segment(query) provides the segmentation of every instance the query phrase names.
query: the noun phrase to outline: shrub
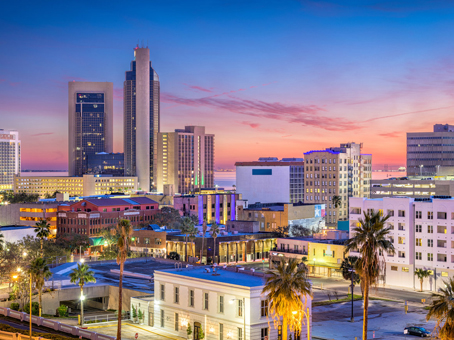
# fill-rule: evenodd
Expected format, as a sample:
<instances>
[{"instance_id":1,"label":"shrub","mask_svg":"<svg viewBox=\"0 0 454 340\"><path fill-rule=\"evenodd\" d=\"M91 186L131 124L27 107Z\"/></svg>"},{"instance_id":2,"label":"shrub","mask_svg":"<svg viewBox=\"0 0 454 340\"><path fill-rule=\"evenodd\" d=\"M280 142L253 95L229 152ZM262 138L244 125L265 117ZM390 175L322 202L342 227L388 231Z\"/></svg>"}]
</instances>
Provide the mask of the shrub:
<instances>
[{"instance_id":1,"label":"shrub","mask_svg":"<svg viewBox=\"0 0 454 340\"><path fill-rule=\"evenodd\" d=\"M57 310L59 317L67 317L68 315L68 307L65 305L60 305L60 306Z\"/></svg>"},{"instance_id":2,"label":"shrub","mask_svg":"<svg viewBox=\"0 0 454 340\"><path fill-rule=\"evenodd\" d=\"M17 311L19 311L20 307L19 303L11 303L10 308L11 309Z\"/></svg>"},{"instance_id":3,"label":"shrub","mask_svg":"<svg viewBox=\"0 0 454 340\"><path fill-rule=\"evenodd\" d=\"M180 255L176 252L170 252L168 256L169 259L176 260L180 260Z\"/></svg>"},{"instance_id":4,"label":"shrub","mask_svg":"<svg viewBox=\"0 0 454 340\"><path fill-rule=\"evenodd\" d=\"M39 303L37 302L32 302L32 315L39 315ZM30 305L28 302L25 306L23 311L26 313L29 313L30 309Z\"/></svg>"}]
</instances>

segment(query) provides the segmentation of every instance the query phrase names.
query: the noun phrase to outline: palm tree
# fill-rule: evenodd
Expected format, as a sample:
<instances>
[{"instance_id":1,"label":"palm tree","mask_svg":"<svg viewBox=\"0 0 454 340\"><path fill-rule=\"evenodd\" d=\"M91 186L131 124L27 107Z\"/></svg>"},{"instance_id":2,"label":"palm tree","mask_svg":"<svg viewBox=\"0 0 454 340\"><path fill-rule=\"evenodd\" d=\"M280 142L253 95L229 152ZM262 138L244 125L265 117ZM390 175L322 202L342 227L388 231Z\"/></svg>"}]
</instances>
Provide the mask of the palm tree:
<instances>
[{"instance_id":1,"label":"palm tree","mask_svg":"<svg viewBox=\"0 0 454 340\"><path fill-rule=\"evenodd\" d=\"M189 238L190 239L193 244L195 239L199 231L195 226L190 226L188 230ZM192 251L192 255L194 258L195 254L195 243L192 247L191 245Z\"/></svg>"},{"instance_id":2,"label":"palm tree","mask_svg":"<svg viewBox=\"0 0 454 340\"><path fill-rule=\"evenodd\" d=\"M213 259L213 263L217 263L219 261L216 261L216 239L219 233L220 232L219 227L217 223L212 223L210 231L211 231L211 234L214 240L214 246Z\"/></svg>"},{"instance_id":3,"label":"palm tree","mask_svg":"<svg viewBox=\"0 0 454 340\"><path fill-rule=\"evenodd\" d=\"M420 290L422 293L423 289L423 280L428 277L431 276L431 271L426 269L416 269L415 271L415 275L417 276L420 281L420 284L421 288Z\"/></svg>"},{"instance_id":4,"label":"palm tree","mask_svg":"<svg viewBox=\"0 0 454 340\"><path fill-rule=\"evenodd\" d=\"M126 260L129 246L130 242L130 237L133 231L132 227L129 220L123 219L119 221L116 230L118 236L117 247L118 249L117 262L120 266L119 292L119 302L118 315L117 336L117 340L121 340L121 329L122 307L122 286L123 278L124 264Z\"/></svg>"},{"instance_id":5,"label":"palm tree","mask_svg":"<svg viewBox=\"0 0 454 340\"><path fill-rule=\"evenodd\" d=\"M336 208L341 207L342 199L341 201L341 196L336 195L332 197L332 202L334 206L334 208Z\"/></svg>"},{"instance_id":6,"label":"palm tree","mask_svg":"<svg viewBox=\"0 0 454 340\"><path fill-rule=\"evenodd\" d=\"M182 232L185 236L185 257L184 261L188 262L187 244L188 240L189 233L194 226L195 225L192 219L186 216L181 219L181 228Z\"/></svg>"},{"instance_id":7,"label":"palm tree","mask_svg":"<svg viewBox=\"0 0 454 340\"><path fill-rule=\"evenodd\" d=\"M41 252L42 257L43 255L43 239L48 237L50 234L50 224L44 219L39 222L36 223L36 227L34 231L35 231L37 237L40 238Z\"/></svg>"},{"instance_id":8,"label":"palm tree","mask_svg":"<svg viewBox=\"0 0 454 340\"><path fill-rule=\"evenodd\" d=\"M81 319L80 323L82 326L84 321L83 310L83 303L84 299L83 290L84 285L91 282L95 283L96 281L94 276L94 272L91 270L87 264L82 264L78 263L76 268L69 274L70 282L80 285L81 296Z\"/></svg>"},{"instance_id":9,"label":"palm tree","mask_svg":"<svg viewBox=\"0 0 454 340\"><path fill-rule=\"evenodd\" d=\"M432 293L432 302L429 307L429 311L426 317L427 322L432 317L437 318L437 323L433 333L438 333L440 339L445 340L454 339L454 306L453 302L454 298L454 279L450 278L448 282L444 281L445 285L445 288L440 288L438 293ZM440 325L444 322L443 326Z\"/></svg>"},{"instance_id":10,"label":"palm tree","mask_svg":"<svg viewBox=\"0 0 454 340\"><path fill-rule=\"evenodd\" d=\"M0 250L1 252L4 248L4 235L0 233Z\"/></svg>"},{"instance_id":11,"label":"palm tree","mask_svg":"<svg viewBox=\"0 0 454 340\"><path fill-rule=\"evenodd\" d=\"M41 317L42 311L42 290L45 284L45 280L51 277L52 273L47 265L46 261L43 258L39 257L33 260L30 265L30 271L32 278L33 283L34 282L35 286L38 291L39 299L39 317Z\"/></svg>"},{"instance_id":12,"label":"palm tree","mask_svg":"<svg viewBox=\"0 0 454 340\"><path fill-rule=\"evenodd\" d=\"M204 240L207 229L207 222L205 218L202 225L202 247L200 253L200 263L202 263L204 250Z\"/></svg>"},{"instance_id":13,"label":"palm tree","mask_svg":"<svg viewBox=\"0 0 454 340\"><path fill-rule=\"evenodd\" d=\"M376 283L381 269L380 257L385 261L383 253L395 251L392 243L389 239L389 233L392 227L385 227L385 223L390 216L383 217L380 211L373 210L368 213L364 212L364 218L358 218L359 225L352 230L353 237L347 241L344 253L355 250L360 253L360 257L357 261L357 267L363 283L364 291L363 329L363 340L367 340L368 315L369 297L369 291L372 284Z\"/></svg>"},{"instance_id":14,"label":"palm tree","mask_svg":"<svg viewBox=\"0 0 454 340\"><path fill-rule=\"evenodd\" d=\"M292 332L301 332L301 313L299 318L295 318L296 311L305 311L307 296L312 296L311 285L307 277L307 271L305 267L299 267L297 259L294 258L288 259L288 264L282 257L276 271L268 271L265 285L262 291L267 297L269 305L269 309L270 315L277 324L282 319L282 339L287 339L287 328Z\"/></svg>"},{"instance_id":15,"label":"palm tree","mask_svg":"<svg viewBox=\"0 0 454 340\"><path fill-rule=\"evenodd\" d=\"M342 270L342 274L344 279L350 282L352 281L352 275L353 277L353 285L359 284L360 282L360 275L359 275L357 266L358 262L358 257L354 256L347 256L343 261L340 268ZM353 296L354 286L352 288L352 294Z\"/></svg>"}]
</instances>

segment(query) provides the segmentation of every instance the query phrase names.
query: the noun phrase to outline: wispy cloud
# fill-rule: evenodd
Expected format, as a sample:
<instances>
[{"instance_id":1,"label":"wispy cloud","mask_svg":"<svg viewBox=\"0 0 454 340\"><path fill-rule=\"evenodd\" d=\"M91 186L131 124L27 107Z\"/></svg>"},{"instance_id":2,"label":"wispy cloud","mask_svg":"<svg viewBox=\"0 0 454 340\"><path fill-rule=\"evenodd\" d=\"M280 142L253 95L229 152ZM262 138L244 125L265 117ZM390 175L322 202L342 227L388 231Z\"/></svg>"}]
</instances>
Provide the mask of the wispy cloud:
<instances>
[{"instance_id":1,"label":"wispy cloud","mask_svg":"<svg viewBox=\"0 0 454 340\"><path fill-rule=\"evenodd\" d=\"M194 85L189 85L185 83L183 85L187 86L189 89L194 90L205 92L212 93L214 88L209 88L211 89L204 88L200 86Z\"/></svg>"},{"instance_id":2,"label":"wispy cloud","mask_svg":"<svg viewBox=\"0 0 454 340\"><path fill-rule=\"evenodd\" d=\"M252 128L257 128L261 125L257 123L247 122L249 121L244 121L242 122L241 123L241 124L249 126Z\"/></svg>"},{"instance_id":3,"label":"wispy cloud","mask_svg":"<svg viewBox=\"0 0 454 340\"><path fill-rule=\"evenodd\" d=\"M9 82L9 85L13 87L15 87L21 84L20 82Z\"/></svg>"},{"instance_id":4,"label":"wispy cloud","mask_svg":"<svg viewBox=\"0 0 454 340\"><path fill-rule=\"evenodd\" d=\"M172 103L194 107L206 107L219 109L239 114L260 118L274 119L291 123L301 124L305 126L317 127L326 130L332 131L360 129L360 126L354 122L342 117L331 117L325 114L326 110L316 105L290 105L278 102L267 102L260 100L251 100L238 98L229 95L227 99L215 98L215 96L199 98L186 98L180 97L167 93L162 93L161 100L168 103Z\"/></svg>"},{"instance_id":5,"label":"wispy cloud","mask_svg":"<svg viewBox=\"0 0 454 340\"><path fill-rule=\"evenodd\" d=\"M361 123L368 123L374 121L383 119L396 117L400 116L416 114L429 112L442 110L445 109L449 109L454 108L454 106L449 106L445 107L433 108L430 109L414 111L402 113L395 114L378 117L375 117L364 121Z\"/></svg>"},{"instance_id":6,"label":"wispy cloud","mask_svg":"<svg viewBox=\"0 0 454 340\"><path fill-rule=\"evenodd\" d=\"M31 135L29 136L34 137L46 135L51 135L55 133L51 132L48 132L46 133L40 133Z\"/></svg>"},{"instance_id":7,"label":"wispy cloud","mask_svg":"<svg viewBox=\"0 0 454 340\"><path fill-rule=\"evenodd\" d=\"M119 101L123 100L123 88L114 88L113 91L113 97L114 99Z\"/></svg>"},{"instance_id":8,"label":"wispy cloud","mask_svg":"<svg viewBox=\"0 0 454 340\"><path fill-rule=\"evenodd\" d=\"M0 79L0 83L5 82L7 80L5 79Z\"/></svg>"},{"instance_id":9,"label":"wispy cloud","mask_svg":"<svg viewBox=\"0 0 454 340\"><path fill-rule=\"evenodd\" d=\"M379 134L379 136L387 137L392 138L397 138L401 137L402 133L403 132L395 131L394 132L384 133Z\"/></svg>"}]
</instances>

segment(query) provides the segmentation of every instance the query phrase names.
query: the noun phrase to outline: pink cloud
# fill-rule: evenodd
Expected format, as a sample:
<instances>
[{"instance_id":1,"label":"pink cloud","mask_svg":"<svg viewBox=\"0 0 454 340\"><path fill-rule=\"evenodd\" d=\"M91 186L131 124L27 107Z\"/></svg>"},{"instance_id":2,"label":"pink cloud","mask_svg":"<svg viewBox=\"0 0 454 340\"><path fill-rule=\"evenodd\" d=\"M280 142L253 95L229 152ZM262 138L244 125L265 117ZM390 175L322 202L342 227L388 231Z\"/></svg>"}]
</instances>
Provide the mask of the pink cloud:
<instances>
[{"instance_id":1,"label":"pink cloud","mask_svg":"<svg viewBox=\"0 0 454 340\"><path fill-rule=\"evenodd\" d=\"M397 131L393 131L395 132L383 133L379 134L379 136L387 137L392 138L399 138L402 134L402 132Z\"/></svg>"},{"instance_id":2,"label":"pink cloud","mask_svg":"<svg viewBox=\"0 0 454 340\"><path fill-rule=\"evenodd\" d=\"M9 85L13 87L15 87L21 84L20 82L10 82Z\"/></svg>"},{"instance_id":3,"label":"pink cloud","mask_svg":"<svg viewBox=\"0 0 454 340\"><path fill-rule=\"evenodd\" d=\"M114 88L113 91L113 97L114 99L119 101L123 100L123 88Z\"/></svg>"},{"instance_id":4,"label":"pink cloud","mask_svg":"<svg viewBox=\"0 0 454 340\"><path fill-rule=\"evenodd\" d=\"M200 87L202 86L193 85L189 85L184 83L183 85L187 86L189 89L205 92L211 93L213 88L208 89L206 88Z\"/></svg>"},{"instance_id":5,"label":"pink cloud","mask_svg":"<svg viewBox=\"0 0 454 340\"><path fill-rule=\"evenodd\" d=\"M250 122L244 121L240 123L251 127L252 128L257 128L261 125L257 123L254 123Z\"/></svg>"},{"instance_id":6,"label":"pink cloud","mask_svg":"<svg viewBox=\"0 0 454 340\"><path fill-rule=\"evenodd\" d=\"M34 137L46 135L51 135L55 133L52 132L49 132L45 133L39 133L31 135L30 136L30 137Z\"/></svg>"},{"instance_id":7,"label":"pink cloud","mask_svg":"<svg viewBox=\"0 0 454 340\"><path fill-rule=\"evenodd\" d=\"M0 83L5 82L7 80L5 79L0 79Z\"/></svg>"}]
</instances>

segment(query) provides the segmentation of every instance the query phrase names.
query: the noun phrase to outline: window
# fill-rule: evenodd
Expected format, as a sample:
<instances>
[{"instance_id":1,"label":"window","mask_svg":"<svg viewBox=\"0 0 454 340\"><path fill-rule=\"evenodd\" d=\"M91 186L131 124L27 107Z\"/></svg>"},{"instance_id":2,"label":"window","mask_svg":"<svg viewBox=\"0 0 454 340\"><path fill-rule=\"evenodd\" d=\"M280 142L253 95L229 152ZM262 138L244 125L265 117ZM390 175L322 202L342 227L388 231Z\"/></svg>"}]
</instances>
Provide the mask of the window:
<instances>
[{"instance_id":1,"label":"window","mask_svg":"<svg viewBox=\"0 0 454 340\"><path fill-rule=\"evenodd\" d=\"M402 272L409 272L409 268L407 267L402 267Z\"/></svg>"},{"instance_id":2,"label":"window","mask_svg":"<svg viewBox=\"0 0 454 340\"><path fill-rule=\"evenodd\" d=\"M159 238L155 238L155 245L161 245L161 239Z\"/></svg>"},{"instance_id":3,"label":"window","mask_svg":"<svg viewBox=\"0 0 454 340\"><path fill-rule=\"evenodd\" d=\"M162 284L160 286L160 298L163 302L165 299L165 286L166 285Z\"/></svg>"},{"instance_id":4,"label":"window","mask_svg":"<svg viewBox=\"0 0 454 340\"><path fill-rule=\"evenodd\" d=\"M268 338L268 328L262 328L261 331L261 340L267 340Z\"/></svg>"},{"instance_id":5,"label":"window","mask_svg":"<svg viewBox=\"0 0 454 340\"><path fill-rule=\"evenodd\" d=\"M427 232L431 234L432 232L433 234L433 226L429 225L427 227Z\"/></svg>"},{"instance_id":6,"label":"window","mask_svg":"<svg viewBox=\"0 0 454 340\"><path fill-rule=\"evenodd\" d=\"M416 260L422 260L422 254L423 253L419 252L414 253L416 254Z\"/></svg>"},{"instance_id":7,"label":"window","mask_svg":"<svg viewBox=\"0 0 454 340\"><path fill-rule=\"evenodd\" d=\"M261 303L261 317L265 317L268 316L268 300L262 300Z\"/></svg>"},{"instance_id":8,"label":"window","mask_svg":"<svg viewBox=\"0 0 454 340\"><path fill-rule=\"evenodd\" d=\"M243 340L243 336L242 332L243 334L243 329L239 327L237 328L238 336L238 340Z\"/></svg>"},{"instance_id":9,"label":"window","mask_svg":"<svg viewBox=\"0 0 454 340\"><path fill-rule=\"evenodd\" d=\"M398 237L398 244L405 244L405 237Z\"/></svg>"},{"instance_id":10,"label":"window","mask_svg":"<svg viewBox=\"0 0 454 340\"><path fill-rule=\"evenodd\" d=\"M394 210L387 210L387 215L391 216L390 217L394 216Z\"/></svg>"},{"instance_id":11,"label":"window","mask_svg":"<svg viewBox=\"0 0 454 340\"><path fill-rule=\"evenodd\" d=\"M178 313L175 313L175 318L174 327L175 331L179 331L179 317Z\"/></svg>"},{"instance_id":12,"label":"window","mask_svg":"<svg viewBox=\"0 0 454 340\"><path fill-rule=\"evenodd\" d=\"M189 293L189 305L190 307L194 307L194 290L190 290Z\"/></svg>"},{"instance_id":13,"label":"window","mask_svg":"<svg viewBox=\"0 0 454 340\"><path fill-rule=\"evenodd\" d=\"M174 302L177 304L179 304L179 287L175 287L174 290Z\"/></svg>"},{"instance_id":14,"label":"window","mask_svg":"<svg viewBox=\"0 0 454 340\"><path fill-rule=\"evenodd\" d=\"M391 271L397 271L398 269L398 267L396 266L391 266Z\"/></svg>"},{"instance_id":15,"label":"window","mask_svg":"<svg viewBox=\"0 0 454 340\"><path fill-rule=\"evenodd\" d=\"M150 243L150 239L148 238L144 238L144 242L145 244L149 244Z\"/></svg>"},{"instance_id":16,"label":"window","mask_svg":"<svg viewBox=\"0 0 454 340\"><path fill-rule=\"evenodd\" d=\"M237 307L238 307L237 311L237 315L238 317L242 317L243 315L243 302L242 300L238 300L238 304Z\"/></svg>"},{"instance_id":17,"label":"window","mask_svg":"<svg viewBox=\"0 0 454 340\"><path fill-rule=\"evenodd\" d=\"M421 219L422 217L422 212L420 211L416 211L415 214L416 219Z\"/></svg>"},{"instance_id":18,"label":"window","mask_svg":"<svg viewBox=\"0 0 454 340\"><path fill-rule=\"evenodd\" d=\"M219 340L224 340L224 329L223 324L219 324Z\"/></svg>"},{"instance_id":19,"label":"window","mask_svg":"<svg viewBox=\"0 0 454 340\"><path fill-rule=\"evenodd\" d=\"M208 310L209 302L209 293L204 293L204 304L203 308L204 310Z\"/></svg>"},{"instance_id":20,"label":"window","mask_svg":"<svg viewBox=\"0 0 454 340\"><path fill-rule=\"evenodd\" d=\"M427 216L428 219L433 219L433 212L430 212L430 210L427 214L428 218Z\"/></svg>"},{"instance_id":21,"label":"window","mask_svg":"<svg viewBox=\"0 0 454 340\"><path fill-rule=\"evenodd\" d=\"M442 277L448 277L448 272L444 271L442 271L441 274Z\"/></svg>"},{"instance_id":22,"label":"window","mask_svg":"<svg viewBox=\"0 0 454 340\"><path fill-rule=\"evenodd\" d=\"M440 219L447 219L447 213L445 212L437 212L437 218Z\"/></svg>"},{"instance_id":23,"label":"window","mask_svg":"<svg viewBox=\"0 0 454 340\"><path fill-rule=\"evenodd\" d=\"M428 261L433 261L433 253L428 253L427 256Z\"/></svg>"},{"instance_id":24,"label":"window","mask_svg":"<svg viewBox=\"0 0 454 340\"><path fill-rule=\"evenodd\" d=\"M160 324L161 328L164 328L165 319L164 314L164 310L161 309L160 312Z\"/></svg>"},{"instance_id":25,"label":"window","mask_svg":"<svg viewBox=\"0 0 454 340\"><path fill-rule=\"evenodd\" d=\"M416 246L422 246L422 239L420 238L416 238Z\"/></svg>"},{"instance_id":26,"label":"window","mask_svg":"<svg viewBox=\"0 0 454 340\"><path fill-rule=\"evenodd\" d=\"M219 296L219 313L224 313L224 296Z\"/></svg>"},{"instance_id":27,"label":"window","mask_svg":"<svg viewBox=\"0 0 454 340\"><path fill-rule=\"evenodd\" d=\"M418 233L422 232L422 225L416 225L416 232L420 232Z\"/></svg>"},{"instance_id":28,"label":"window","mask_svg":"<svg viewBox=\"0 0 454 340\"><path fill-rule=\"evenodd\" d=\"M405 210L398 210L398 217L405 217Z\"/></svg>"},{"instance_id":29,"label":"window","mask_svg":"<svg viewBox=\"0 0 454 340\"><path fill-rule=\"evenodd\" d=\"M427 246L429 247L433 247L433 239L428 239L427 242Z\"/></svg>"}]
</instances>

